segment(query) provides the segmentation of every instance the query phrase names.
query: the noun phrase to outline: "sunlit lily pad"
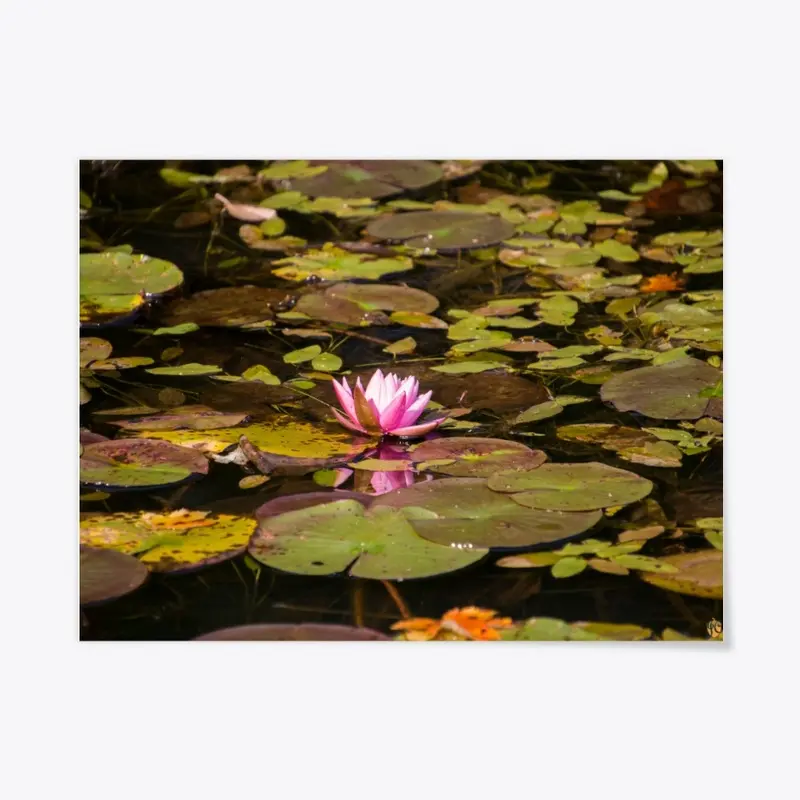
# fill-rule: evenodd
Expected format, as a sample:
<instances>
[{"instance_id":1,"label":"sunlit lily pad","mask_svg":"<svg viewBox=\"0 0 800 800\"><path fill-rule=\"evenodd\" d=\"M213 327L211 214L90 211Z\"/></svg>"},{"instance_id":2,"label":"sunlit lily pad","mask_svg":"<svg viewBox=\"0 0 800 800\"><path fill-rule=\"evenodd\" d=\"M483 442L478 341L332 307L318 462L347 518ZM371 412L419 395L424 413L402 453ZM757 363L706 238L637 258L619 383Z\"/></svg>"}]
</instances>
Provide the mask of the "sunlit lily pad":
<instances>
[{"instance_id":1,"label":"sunlit lily pad","mask_svg":"<svg viewBox=\"0 0 800 800\"><path fill-rule=\"evenodd\" d=\"M132 417L134 418L108 420L108 423L126 430L176 430L180 429L197 430L211 430L236 426L246 419L247 414L239 413L223 413L203 405L194 405L171 408L169 412L160 414Z\"/></svg>"},{"instance_id":2,"label":"sunlit lily pad","mask_svg":"<svg viewBox=\"0 0 800 800\"><path fill-rule=\"evenodd\" d=\"M206 290L175 301L164 312L163 321L169 325L175 325L191 322L201 326L236 327L273 319L276 312L283 309L284 305L292 299L285 290L245 285Z\"/></svg>"},{"instance_id":3,"label":"sunlit lily pad","mask_svg":"<svg viewBox=\"0 0 800 800\"><path fill-rule=\"evenodd\" d=\"M243 552L257 524L252 518L223 514L180 511L164 515L145 512L124 512L112 514L85 514L80 523L80 543L93 547L107 548L136 556L153 571L166 572L180 572L195 569L235 557Z\"/></svg>"},{"instance_id":4,"label":"sunlit lily pad","mask_svg":"<svg viewBox=\"0 0 800 800\"><path fill-rule=\"evenodd\" d=\"M511 493L514 501L528 508L570 511L581 511L625 505L646 497L653 488L652 482L632 472L611 467L598 462L546 464L532 470L497 473L488 479L489 488L498 492Z\"/></svg>"},{"instance_id":5,"label":"sunlit lily pad","mask_svg":"<svg viewBox=\"0 0 800 800\"><path fill-rule=\"evenodd\" d=\"M205 475L208 470L208 462L201 453L171 443L148 438L110 440L88 445L83 448L80 463L80 484L111 489L147 489L179 483L195 475Z\"/></svg>"},{"instance_id":6,"label":"sunlit lily pad","mask_svg":"<svg viewBox=\"0 0 800 800\"><path fill-rule=\"evenodd\" d=\"M80 367L85 367L94 361L101 361L107 359L110 355L112 351L112 345L107 341L103 339L94 337L84 337L80 339Z\"/></svg>"},{"instance_id":7,"label":"sunlit lily pad","mask_svg":"<svg viewBox=\"0 0 800 800\"><path fill-rule=\"evenodd\" d=\"M431 184L441 179L443 174L441 167L432 161L396 160L358 160L354 161L311 161L310 166L323 165L328 168L319 175L291 180L291 188L312 197L370 198L380 198L399 193L407 189L417 189Z\"/></svg>"},{"instance_id":8,"label":"sunlit lily pad","mask_svg":"<svg viewBox=\"0 0 800 800\"><path fill-rule=\"evenodd\" d=\"M625 641L649 639L652 634L650 629L638 625L607 623L585 622L569 623L559 619L543 617L529 619L502 633L502 639L516 641L604 641L608 640Z\"/></svg>"},{"instance_id":9,"label":"sunlit lily pad","mask_svg":"<svg viewBox=\"0 0 800 800\"><path fill-rule=\"evenodd\" d=\"M721 371L700 360L692 358L681 358L662 365L639 368L615 375L603 384L599 394L604 401L612 403L620 411L636 411L648 417L660 419L697 419L706 415L710 397L700 394L705 390L712 390L722 378Z\"/></svg>"},{"instance_id":10,"label":"sunlit lily pad","mask_svg":"<svg viewBox=\"0 0 800 800\"><path fill-rule=\"evenodd\" d=\"M81 322L96 324L107 322L130 314L143 304L145 297L161 295L178 287L183 281L183 275L180 269L169 261L118 251L107 251L100 253L80 254Z\"/></svg>"},{"instance_id":11,"label":"sunlit lily pad","mask_svg":"<svg viewBox=\"0 0 800 800\"><path fill-rule=\"evenodd\" d=\"M325 290L326 297L342 298L357 304L365 310L403 311L418 312L428 314L437 309L439 305L438 299L427 292L407 286L388 284L368 284L338 283Z\"/></svg>"},{"instance_id":12,"label":"sunlit lily pad","mask_svg":"<svg viewBox=\"0 0 800 800\"><path fill-rule=\"evenodd\" d=\"M533 547L562 541L583 533L599 521L602 515L597 511L582 513L555 511L541 511L522 507L507 496L490 490L483 478L447 478L428 482L423 482L382 495L373 504L372 508L384 506L403 509L415 531L427 539L456 548L466 549L478 547L510 548Z\"/></svg>"},{"instance_id":13,"label":"sunlit lily pad","mask_svg":"<svg viewBox=\"0 0 800 800\"><path fill-rule=\"evenodd\" d=\"M361 492L338 490L335 491L315 492L306 492L299 494L279 496L265 503L256 510L255 514L258 519L276 516L289 512L342 500L353 500L357 501L366 507L374 500L374 496Z\"/></svg>"},{"instance_id":14,"label":"sunlit lily pad","mask_svg":"<svg viewBox=\"0 0 800 800\"><path fill-rule=\"evenodd\" d=\"M311 623L295 624L257 624L237 626L219 630L197 637L195 641L388 641L392 638L372 629L347 626Z\"/></svg>"},{"instance_id":15,"label":"sunlit lily pad","mask_svg":"<svg viewBox=\"0 0 800 800\"><path fill-rule=\"evenodd\" d=\"M329 575L348 571L353 577L393 580L428 577L461 569L481 559L486 550L443 547L420 537L399 510L383 507L366 509L356 500L343 500L290 512L262 520L249 548L250 554L261 563L279 570L307 575Z\"/></svg>"},{"instance_id":16,"label":"sunlit lily pad","mask_svg":"<svg viewBox=\"0 0 800 800\"><path fill-rule=\"evenodd\" d=\"M513 234L514 226L501 217L496 215L446 211L421 211L389 215L378 218L369 223L366 230L369 235L383 240L402 241L409 247L443 250L482 248L499 242Z\"/></svg>"},{"instance_id":17,"label":"sunlit lily pad","mask_svg":"<svg viewBox=\"0 0 800 800\"><path fill-rule=\"evenodd\" d=\"M716 548L662 557L660 560L678 568L679 572L670 574L656 573L638 573L641 579L658 587L683 594L701 597L723 598L723 553Z\"/></svg>"},{"instance_id":18,"label":"sunlit lily pad","mask_svg":"<svg viewBox=\"0 0 800 800\"><path fill-rule=\"evenodd\" d=\"M514 469L531 469L543 464L547 457L545 453L539 450L532 450L525 445L511 440L471 437L449 437L424 442L411 448L412 461L416 464L427 462L449 461L450 463L437 463L426 467L427 470L457 477L487 477L498 471Z\"/></svg>"},{"instance_id":19,"label":"sunlit lily pad","mask_svg":"<svg viewBox=\"0 0 800 800\"><path fill-rule=\"evenodd\" d=\"M603 423L590 423L560 426L557 431L558 438L569 441L576 441L600 444L603 448L617 453L620 457L633 463L639 463L650 466L663 467L677 467L681 466L682 454L677 447L642 429Z\"/></svg>"},{"instance_id":20,"label":"sunlit lily pad","mask_svg":"<svg viewBox=\"0 0 800 800\"><path fill-rule=\"evenodd\" d=\"M134 557L116 551L80 546L80 605L90 605L115 599L133 591L143 584L148 575L148 568Z\"/></svg>"}]
</instances>

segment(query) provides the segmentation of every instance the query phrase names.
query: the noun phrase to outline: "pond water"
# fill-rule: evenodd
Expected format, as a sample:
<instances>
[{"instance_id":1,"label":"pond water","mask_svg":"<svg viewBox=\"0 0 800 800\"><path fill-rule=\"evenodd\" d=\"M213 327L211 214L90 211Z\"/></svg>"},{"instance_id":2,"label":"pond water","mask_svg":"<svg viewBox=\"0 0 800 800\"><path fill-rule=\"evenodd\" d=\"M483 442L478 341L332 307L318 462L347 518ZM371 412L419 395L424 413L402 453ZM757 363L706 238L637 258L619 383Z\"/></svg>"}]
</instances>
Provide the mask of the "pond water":
<instances>
[{"instance_id":1,"label":"pond water","mask_svg":"<svg viewBox=\"0 0 800 800\"><path fill-rule=\"evenodd\" d=\"M81 638L88 640L187 640L242 625L341 626L256 629L253 638L348 638L360 629L409 638L722 639L722 162L657 161L136 162L81 162ZM368 381L377 369L416 379L431 398L419 421L438 420L434 429L407 439L347 429L332 414L341 408L331 380ZM471 606L497 614L452 613L443 627L436 622L452 610Z\"/></svg>"}]
</instances>

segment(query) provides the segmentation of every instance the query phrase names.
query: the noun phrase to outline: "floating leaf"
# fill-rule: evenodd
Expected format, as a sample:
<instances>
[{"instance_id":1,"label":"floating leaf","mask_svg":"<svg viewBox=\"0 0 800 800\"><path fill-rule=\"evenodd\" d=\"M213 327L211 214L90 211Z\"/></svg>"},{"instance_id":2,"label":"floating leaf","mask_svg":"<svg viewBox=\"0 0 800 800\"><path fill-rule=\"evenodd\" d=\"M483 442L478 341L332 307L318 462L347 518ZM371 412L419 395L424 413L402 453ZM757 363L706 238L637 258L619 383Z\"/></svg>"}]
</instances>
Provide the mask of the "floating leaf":
<instances>
[{"instance_id":1,"label":"floating leaf","mask_svg":"<svg viewBox=\"0 0 800 800\"><path fill-rule=\"evenodd\" d=\"M571 464L544 464L536 469L497 473L488 479L489 488L498 492L511 493L514 501L528 508L569 511L584 511L628 504L647 496L653 488L652 482L626 470L617 469L598 462Z\"/></svg>"},{"instance_id":2,"label":"floating leaf","mask_svg":"<svg viewBox=\"0 0 800 800\"><path fill-rule=\"evenodd\" d=\"M374 502L372 508L386 506L401 509L416 532L427 539L458 549L494 547L513 548L545 545L571 538L589 529L600 520L601 514L596 511L585 513L568 513L556 511L541 511L523 508L507 496L490 490L483 478L447 478L433 481L420 483L382 495Z\"/></svg>"},{"instance_id":3,"label":"floating leaf","mask_svg":"<svg viewBox=\"0 0 800 800\"><path fill-rule=\"evenodd\" d=\"M442 250L469 249L480 248L496 244L514 233L514 226L497 215L446 211L418 211L383 216L370 222L366 230L369 235L379 239L402 241L409 247Z\"/></svg>"},{"instance_id":4,"label":"floating leaf","mask_svg":"<svg viewBox=\"0 0 800 800\"><path fill-rule=\"evenodd\" d=\"M92 337L85 337L80 339L80 367L86 367L92 362L98 360L106 360L112 351L112 345L104 339Z\"/></svg>"},{"instance_id":5,"label":"floating leaf","mask_svg":"<svg viewBox=\"0 0 800 800\"><path fill-rule=\"evenodd\" d=\"M483 372L491 370L504 368L504 364L498 362L482 361L459 361L432 367L433 371L449 374L467 374Z\"/></svg>"},{"instance_id":6,"label":"floating leaf","mask_svg":"<svg viewBox=\"0 0 800 800\"><path fill-rule=\"evenodd\" d=\"M204 516L198 526L160 529L149 524L144 514L137 512L123 512L114 514L88 514L83 516L80 525L81 543L100 548L107 548L128 554L134 554L154 572L181 572L195 569L235 557L244 551L256 525L252 518L223 514Z\"/></svg>"},{"instance_id":7,"label":"floating leaf","mask_svg":"<svg viewBox=\"0 0 800 800\"><path fill-rule=\"evenodd\" d=\"M324 372L334 372L340 370L343 364L342 358L332 353L323 353L314 357L311 362L314 369Z\"/></svg>"},{"instance_id":8,"label":"floating leaf","mask_svg":"<svg viewBox=\"0 0 800 800\"><path fill-rule=\"evenodd\" d=\"M277 310L281 309L286 302L294 299L284 290L246 285L206 290L176 301L167 308L164 314L164 320L171 325L181 325L187 323L193 323L200 326L237 327L273 319Z\"/></svg>"},{"instance_id":9,"label":"floating leaf","mask_svg":"<svg viewBox=\"0 0 800 800\"><path fill-rule=\"evenodd\" d=\"M407 286L388 284L365 284L339 283L327 288L324 295L335 298L342 298L355 303L367 310L377 309L389 311L402 311L419 312L427 314L437 309L439 305L438 299L427 292Z\"/></svg>"},{"instance_id":10,"label":"floating leaf","mask_svg":"<svg viewBox=\"0 0 800 800\"><path fill-rule=\"evenodd\" d=\"M302 281L312 276L327 280L360 279L377 280L388 274L408 271L413 268L413 261L407 257L379 258L366 254L353 253L331 246L326 245L323 249L306 251L302 256L293 256L272 262L280 269L273 270L274 274L287 280Z\"/></svg>"},{"instance_id":11,"label":"floating leaf","mask_svg":"<svg viewBox=\"0 0 800 800\"><path fill-rule=\"evenodd\" d=\"M113 551L81 546L80 551L80 605L91 605L115 599L136 590L148 577L148 568L134 557Z\"/></svg>"},{"instance_id":12,"label":"floating leaf","mask_svg":"<svg viewBox=\"0 0 800 800\"><path fill-rule=\"evenodd\" d=\"M283 361L288 364L295 364L307 362L320 355L322 351L320 345L312 345L305 348L299 349L286 354L283 357Z\"/></svg>"},{"instance_id":13,"label":"floating leaf","mask_svg":"<svg viewBox=\"0 0 800 800\"><path fill-rule=\"evenodd\" d=\"M203 455L192 450L166 442L143 438L107 441L86 445L83 449L80 464L80 480L82 484L113 489L140 489L161 487L184 481L194 475L205 475L208 470L208 463Z\"/></svg>"},{"instance_id":14,"label":"floating leaf","mask_svg":"<svg viewBox=\"0 0 800 800\"><path fill-rule=\"evenodd\" d=\"M91 363L90 368L92 371L119 370L145 366L154 363L153 359L148 357L121 357L102 360L98 360Z\"/></svg>"},{"instance_id":15,"label":"floating leaf","mask_svg":"<svg viewBox=\"0 0 800 800\"><path fill-rule=\"evenodd\" d=\"M447 323L440 319L431 315L419 312L405 311L396 311L391 314L390 319L393 322L410 327L426 329L448 329Z\"/></svg>"},{"instance_id":16,"label":"floating leaf","mask_svg":"<svg viewBox=\"0 0 800 800\"><path fill-rule=\"evenodd\" d=\"M709 399L701 395L701 391L713 388L720 379L720 371L695 358L682 358L658 366L639 368L616 375L603 384L599 394L604 401L612 403L620 411L634 410L648 417L660 419L697 419L706 415Z\"/></svg>"},{"instance_id":17,"label":"floating leaf","mask_svg":"<svg viewBox=\"0 0 800 800\"><path fill-rule=\"evenodd\" d=\"M145 370L146 372L156 375L181 376L202 376L218 374L222 371L220 366L195 363L189 363L187 364L163 367L158 367Z\"/></svg>"},{"instance_id":18,"label":"floating leaf","mask_svg":"<svg viewBox=\"0 0 800 800\"><path fill-rule=\"evenodd\" d=\"M413 353L417 346L416 340L412 337L406 337L396 341L384 348L383 351L393 355L400 355Z\"/></svg>"},{"instance_id":19,"label":"floating leaf","mask_svg":"<svg viewBox=\"0 0 800 800\"><path fill-rule=\"evenodd\" d=\"M412 460L415 464L447 460L451 463L433 465L426 467L431 471L458 477L487 477L497 471L522 468L532 469L546 461L546 454L538 450L532 450L523 444L509 440L473 437L450 437L423 442L410 449Z\"/></svg>"},{"instance_id":20,"label":"floating leaf","mask_svg":"<svg viewBox=\"0 0 800 800\"><path fill-rule=\"evenodd\" d=\"M260 365L254 365L243 372L241 376L243 380L250 381L258 381L270 386L277 386L281 383L280 379L271 372L266 366Z\"/></svg>"},{"instance_id":21,"label":"floating leaf","mask_svg":"<svg viewBox=\"0 0 800 800\"><path fill-rule=\"evenodd\" d=\"M640 259L639 253L629 245L621 243L615 239L607 239L594 245L594 249L603 256L621 262L634 262Z\"/></svg>"},{"instance_id":22,"label":"floating leaf","mask_svg":"<svg viewBox=\"0 0 800 800\"><path fill-rule=\"evenodd\" d=\"M646 430L604 423L589 423L561 426L557 431L558 438L569 441L580 441L600 444L603 448L615 452L623 459L636 463L659 467L677 467L681 465L682 454L679 449Z\"/></svg>"},{"instance_id":23,"label":"floating leaf","mask_svg":"<svg viewBox=\"0 0 800 800\"><path fill-rule=\"evenodd\" d=\"M177 336L196 331L200 328L195 322L188 322L168 327L162 327L152 331L152 335L157 336L166 335Z\"/></svg>"},{"instance_id":24,"label":"floating leaf","mask_svg":"<svg viewBox=\"0 0 800 800\"><path fill-rule=\"evenodd\" d=\"M279 570L307 575L330 575L348 570L351 576L366 578L392 580L427 577L445 573L468 566L481 558L487 552L476 548L467 550L440 546L418 536L400 511L392 508L371 506L368 511L356 500L341 500L262 519L257 533L250 543L249 552L257 561Z\"/></svg>"},{"instance_id":25,"label":"floating leaf","mask_svg":"<svg viewBox=\"0 0 800 800\"><path fill-rule=\"evenodd\" d=\"M176 430L180 429L197 430L209 430L234 426L245 420L247 415L243 413L223 413L202 405L178 406L163 414L151 414L152 409L146 409L145 416L141 416L117 420L109 420L108 424L114 425L126 430ZM129 409L118 409L117 412L127 412Z\"/></svg>"},{"instance_id":26,"label":"floating leaf","mask_svg":"<svg viewBox=\"0 0 800 800\"><path fill-rule=\"evenodd\" d=\"M237 626L218 630L196 638L197 641L389 641L390 637L369 628L313 623L303 624L257 624Z\"/></svg>"},{"instance_id":27,"label":"floating leaf","mask_svg":"<svg viewBox=\"0 0 800 800\"><path fill-rule=\"evenodd\" d=\"M721 599L723 595L723 556L721 550L711 549L662 557L661 561L678 569L674 574L667 574L647 572L638 576L645 581L661 588L688 595Z\"/></svg>"}]
</instances>

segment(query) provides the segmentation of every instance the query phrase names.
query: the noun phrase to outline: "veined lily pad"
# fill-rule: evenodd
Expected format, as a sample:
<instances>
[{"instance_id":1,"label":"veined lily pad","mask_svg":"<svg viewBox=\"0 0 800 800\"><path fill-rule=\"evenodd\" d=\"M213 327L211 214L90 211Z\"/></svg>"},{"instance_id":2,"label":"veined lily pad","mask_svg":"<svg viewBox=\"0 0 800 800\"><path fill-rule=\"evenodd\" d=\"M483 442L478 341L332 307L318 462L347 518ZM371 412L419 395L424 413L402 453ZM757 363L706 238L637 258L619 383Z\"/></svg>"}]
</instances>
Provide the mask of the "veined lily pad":
<instances>
[{"instance_id":1,"label":"veined lily pad","mask_svg":"<svg viewBox=\"0 0 800 800\"><path fill-rule=\"evenodd\" d=\"M432 161L398 160L356 160L352 161L311 161L310 166L323 165L328 168L319 175L291 180L291 188L312 197L379 198L397 194L407 189L417 189L431 184L441 179L443 174L441 167Z\"/></svg>"},{"instance_id":2,"label":"veined lily pad","mask_svg":"<svg viewBox=\"0 0 800 800\"><path fill-rule=\"evenodd\" d=\"M168 442L147 438L136 438L105 441L85 446L80 459L80 482L85 485L113 489L149 489L181 482L195 475L205 475L208 470L208 462L201 453Z\"/></svg>"},{"instance_id":3,"label":"veined lily pad","mask_svg":"<svg viewBox=\"0 0 800 800\"><path fill-rule=\"evenodd\" d=\"M114 551L82 546L80 550L80 605L90 605L115 599L133 591L143 584L148 575L148 568L134 557Z\"/></svg>"},{"instance_id":4,"label":"veined lily pad","mask_svg":"<svg viewBox=\"0 0 800 800\"><path fill-rule=\"evenodd\" d=\"M489 488L497 492L511 493L514 501L528 508L570 511L585 511L629 504L647 496L653 488L652 482L632 472L611 467L598 462L585 463L545 464L533 470L497 473L488 479Z\"/></svg>"},{"instance_id":5,"label":"veined lily pad","mask_svg":"<svg viewBox=\"0 0 800 800\"><path fill-rule=\"evenodd\" d=\"M201 326L230 327L237 327L273 319L276 311L280 310L293 299L285 290L247 285L212 289L198 292L187 298L177 300L166 309L163 318L168 325L176 325L191 322Z\"/></svg>"},{"instance_id":6,"label":"veined lily pad","mask_svg":"<svg viewBox=\"0 0 800 800\"><path fill-rule=\"evenodd\" d=\"M419 211L382 216L370 222L366 230L369 235L383 240L402 241L409 247L447 250L480 248L495 244L512 235L514 231L513 225L497 215L449 211Z\"/></svg>"},{"instance_id":7,"label":"veined lily pad","mask_svg":"<svg viewBox=\"0 0 800 800\"><path fill-rule=\"evenodd\" d=\"M190 512L183 510L162 515L144 512L126 512L111 514L86 514L80 522L81 543L92 547L107 548L136 556L153 571L166 572L184 572L232 558L243 553L257 523L251 518L224 514L212 515L205 512Z\"/></svg>"},{"instance_id":8,"label":"veined lily pad","mask_svg":"<svg viewBox=\"0 0 800 800\"><path fill-rule=\"evenodd\" d=\"M701 597L723 598L723 552L717 549L709 549L695 552L666 556L659 560L678 568L679 572L670 574L658 573L638 573L641 579L658 587L683 594Z\"/></svg>"},{"instance_id":9,"label":"veined lily pad","mask_svg":"<svg viewBox=\"0 0 800 800\"><path fill-rule=\"evenodd\" d=\"M293 511L263 520L249 547L250 555L263 564L284 571L307 575L331 575L348 570L351 576L378 579L403 579L429 577L457 570L478 561L488 551L479 549L461 549L440 546L420 537L399 510L384 507L367 509L355 500L343 500Z\"/></svg>"},{"instance_id":10,"label":"veined lily pad","mask_svg":"<svg viewBox=\"0 0 800 800\"><path fill-rule=\"evenodd\" d=\"M396 490L381 496L374 502L372 508L385 506L402 509L415 531L427 539L456 548L494 547L501 548L533 547L552 544L581 534L599 521L602 515L597 511L578 513L555 511L540 511L522 507L507 496L490 490L485 480L480 478L445 478Z\"/></svg>"},{"instance_id":11,"label":"veined lily pad","mask_svg":"<svg viewBox=\"0 0 800 800\"><path fill-rule=\"evenodd\" d=\"M80 275L81 321L93 324L100 324L131 313L144 303L144 297L161 295L179 286L183 281L183 275L180 269L170 262L143 255L135 255L119 251L108 251L100 253L80 254Z\"/></svg>"},{"instance_id":12,"label":"veined lily pad","mask_svg":"<svg viewBox=\"0 0 800 800\"><path fill-rule=\"evenodd\" d=\"M299 625L285 624L257 624L237 626L219 630L197 637L195 641L385 641L390 641L391 638L373 629L336 625L308 623Z\"/></svg>"},{"instance_id":13,"label":"veined lily pad","mask_svg":"<svg viewBox=\"0 0 800 800\"><path fill-rule=\"evenodd\" d=\"M602 385L600 395L604 401L612 403L620 411L634 410L648 417L659 419L697 419L706 415L710 397L701 395L702 391L713 389L722 378L722 372L703 361L692 358L681 358L661 365L634 369L614 376Z\"/></svg>"},{"instance_id":14,"label":"veined lily pad","mask_svg":"<svg viewBox=\"0 0 800 800\"><path fill-rule=\"evenodd\" d=\"M411 448L412 459L414 463L447 461L451 463L435 463L425 468L431 471L458 477L487 477L498 471L514 469L532 469L544 463L547 457L545 453L539 450L532 450L525 445L511 440L471 437L449 437L424 442Z\"/></svg>"},{"instance_id":15,"label":"veined lily pad","mask_svg":"<svg viewBox=\"0 0 800 800\"><path fill-rule=\"evenodd\" d=\"M329 287L325 292L325 296L340 299L344 299L357 304L365 310L404 311L419 312L428 314L437 309L439 305L438 299L427 292L407 286L388 284L365 284L339 283Z\"/></svg>"}]
</instances>

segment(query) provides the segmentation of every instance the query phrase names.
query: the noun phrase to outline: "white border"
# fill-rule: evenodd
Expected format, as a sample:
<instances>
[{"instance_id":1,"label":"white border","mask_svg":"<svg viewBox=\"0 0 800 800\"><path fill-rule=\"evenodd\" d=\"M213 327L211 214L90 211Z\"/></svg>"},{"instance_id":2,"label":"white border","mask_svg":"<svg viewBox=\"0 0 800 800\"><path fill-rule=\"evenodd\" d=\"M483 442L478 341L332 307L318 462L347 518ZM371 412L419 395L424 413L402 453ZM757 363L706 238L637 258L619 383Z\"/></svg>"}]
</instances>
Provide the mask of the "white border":
<instances>
[{"instance_id":1,"label":"white border","mask_svg":"<svg viewBox=\"0 0 800 800\"><path fill-rule=\"evenodd\" d=\"M586 788L596 797L725 797L736 789L778 798L788 795L792 712L797 710L794 603L788 596L797 572L795 389L798 291L796 138L790 114L796 107L794 26L768 1L739 14L724 2L570 4L413 2L332 4L109 2L37 3L7 0L0 9L4 133L2 266L5 279L3 456L13 483L6 488L3 521L6 722L11 750L2 780L8 797L50 796L59 790L93 798L341 795L390 798L408 795L577 797ZM367 157L725 158L727 292L726 645L351 646L76 643L76 332L77 158L194 157Z\"/></svg>"}]
</instances>

